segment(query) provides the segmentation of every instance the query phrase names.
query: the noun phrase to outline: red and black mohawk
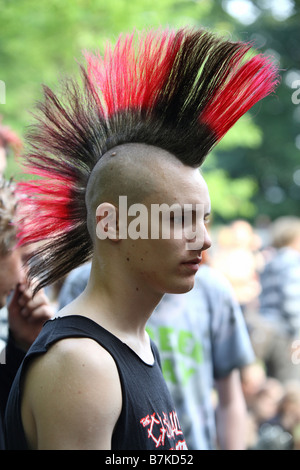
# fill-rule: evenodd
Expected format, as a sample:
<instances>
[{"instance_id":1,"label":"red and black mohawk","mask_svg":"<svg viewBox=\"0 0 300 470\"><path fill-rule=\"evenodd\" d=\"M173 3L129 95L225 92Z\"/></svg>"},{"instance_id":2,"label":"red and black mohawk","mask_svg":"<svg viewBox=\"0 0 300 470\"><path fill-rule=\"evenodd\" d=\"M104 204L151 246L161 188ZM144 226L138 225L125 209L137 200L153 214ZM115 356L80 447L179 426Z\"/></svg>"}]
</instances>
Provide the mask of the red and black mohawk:
<instances>
[{"instance_id":1,"label":"red and black mohawk","mask_svg":"<svg viewBox=\"0 0 300 470\"><path fill-rule=\"evenodd\" d=\"M273 91L278 81L277 68L269 59L259 54L250 58L250 45L239 42L230 42L203 30L182 29L178 31L168 30L152 30L148 32L121 36L113 49L108 45L104 55L85 53L87 67L81 67L83 87L72 80L66 80L60 100L49 88L44 87L44 101L38 105L37 122L28 136L32 147L26 162L27 172L43 178L21 184L21 190L26 193L22 214L24 222L20 231L20 244L45 240L31 264L31 276L39 279L39 287L52 283L91 257L93 247L86 225L85 191L89 177L95 165L104 153L114 146L125 143L144 143L162 148L170 152L187 165L198 167L202 164L207 154L237 120L255 103Z\"/></svg>"}]
</instances>

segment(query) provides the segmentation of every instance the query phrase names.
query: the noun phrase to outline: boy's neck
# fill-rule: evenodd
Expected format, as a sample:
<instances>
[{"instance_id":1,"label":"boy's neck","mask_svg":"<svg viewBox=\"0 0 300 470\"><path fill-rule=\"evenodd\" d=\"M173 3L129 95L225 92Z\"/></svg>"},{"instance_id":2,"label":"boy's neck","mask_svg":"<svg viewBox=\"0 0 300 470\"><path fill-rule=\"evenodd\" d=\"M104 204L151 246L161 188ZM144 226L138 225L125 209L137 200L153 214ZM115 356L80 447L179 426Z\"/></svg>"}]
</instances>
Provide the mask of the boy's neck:
<instances>
[{"instance_id":1,"label":"boy's neck","mask_svg":"<svg viewBox=\"0 0 300 470\"><path fill-rule=\"evenodd\" d=\"M113 276L106 272L106 275L102 277L97 270L92 265L91 274L85 290L76 300L63 309L60 315L81 315L91 319L109 331L134 350L141 358L150 363L149 356L150 345L149 338L145 330L146 324L154 309L161 299L162 295L148 291L140 286L138 288L128 276L122 276L120 271Z\"/></svg>"}]
</instances>

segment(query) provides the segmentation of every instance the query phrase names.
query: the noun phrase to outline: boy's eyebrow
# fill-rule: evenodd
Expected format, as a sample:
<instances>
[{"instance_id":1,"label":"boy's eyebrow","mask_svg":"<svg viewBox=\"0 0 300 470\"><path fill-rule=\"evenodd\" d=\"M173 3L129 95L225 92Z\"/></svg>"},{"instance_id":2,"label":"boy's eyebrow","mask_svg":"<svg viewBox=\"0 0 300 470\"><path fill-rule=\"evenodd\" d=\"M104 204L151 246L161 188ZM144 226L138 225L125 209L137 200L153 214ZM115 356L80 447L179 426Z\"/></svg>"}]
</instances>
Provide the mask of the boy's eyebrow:
<instances>
[{"instance_id":1,"label":"boy's eyebrow","mask_svg":"<svg viewBox=\"0 0 300 470\"><path fill-rule=\"evenodd\" d=\"M194 213L198 211L197 210L196 208L191 208L187 209L183 206L181 206L182 212L182 214L186 214L190 212ZM206 212L205 212L203 216L204 219L210 216L211 214L211 210L210 210Z\"/></svg>"}]
</instances>

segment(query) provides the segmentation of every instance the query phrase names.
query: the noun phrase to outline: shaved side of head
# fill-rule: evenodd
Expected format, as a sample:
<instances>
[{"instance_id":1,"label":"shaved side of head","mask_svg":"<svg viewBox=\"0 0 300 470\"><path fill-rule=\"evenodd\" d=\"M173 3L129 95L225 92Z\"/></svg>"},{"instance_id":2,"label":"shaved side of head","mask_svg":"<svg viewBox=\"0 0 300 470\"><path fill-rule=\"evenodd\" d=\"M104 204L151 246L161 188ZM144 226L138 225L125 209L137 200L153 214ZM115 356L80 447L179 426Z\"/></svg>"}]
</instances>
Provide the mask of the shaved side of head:
<instances>
[{"instance_id":1,"label":"shaved side of head","mask_svg":"<svg viewBox=\"0 0 300 470\"><path fill-rule=\"evenodd\" d=\"M87 218L88 230L93 241L94 239L96 221L95 214L97 206L102 203L107 202L112 204L118 207L119 201L119 196L126 196L128 205L141 203L150 195L157 191L161 191L161 185L160 178L173 166L180 167L184 164L170 153L160 148L149 145L137 143L131 143L118 146L110 150L105 154L101 158L93 170L88 183L86 193Z\"/></svg>"}]
</instances>

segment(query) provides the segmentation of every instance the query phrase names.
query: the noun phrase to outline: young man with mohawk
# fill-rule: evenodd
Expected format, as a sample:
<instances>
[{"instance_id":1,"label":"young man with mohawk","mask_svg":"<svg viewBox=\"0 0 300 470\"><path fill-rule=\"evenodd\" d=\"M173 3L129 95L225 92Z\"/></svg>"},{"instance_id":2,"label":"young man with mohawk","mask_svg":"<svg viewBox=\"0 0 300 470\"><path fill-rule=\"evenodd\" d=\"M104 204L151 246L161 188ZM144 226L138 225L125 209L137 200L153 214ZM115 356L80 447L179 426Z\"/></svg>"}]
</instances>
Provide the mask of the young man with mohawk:
<instances>
[{"instance_id":1,"label":"young man with mohawk","mask_svg":"<svg viewBox=\"0 0 300 470\"><path fill-rule=\"evenodd\" d=\"M202 253L211 243L204 224L211 208L207 186L198 169L211 149L237 120L256 102L274 90L277 80L277 71L270 61L260 54L248 60L249 45L228 42L207 32L184 29L177 31L162 30L121 37L113 49L108 47L104 56L86 54L87 70L82 67L83 91L72 81L66 82L64 102L45 87L45 101L39 107L41 114L36 127L31 134L32 150L27 157L28 172L44 177L23 185L27 198L23 207L26 224L20 234L20 243L47 240L40 251L31 261L31 276L40 280L37 289L52 282L92 257L92 267L88 284L82 295L60 312L60 317L48 322L27 355L17 375L10 395L6 417L7 446L11 449L80 449L155 450L186 449L184 436L160 370L157 350L145 332L145 324L165 292L182 293L192 289ZM179 225L171 218L170 238L120 237L124 229L118 206L120 196L127 196L128 207L141 203L150 214L154 204L190 206L190 215Z\"/></svg>"}]
</instances>

